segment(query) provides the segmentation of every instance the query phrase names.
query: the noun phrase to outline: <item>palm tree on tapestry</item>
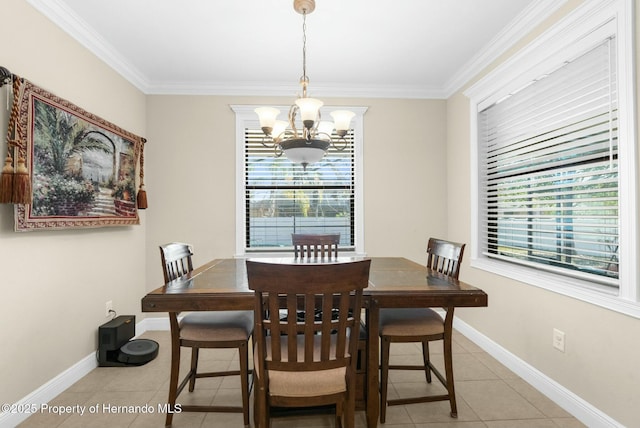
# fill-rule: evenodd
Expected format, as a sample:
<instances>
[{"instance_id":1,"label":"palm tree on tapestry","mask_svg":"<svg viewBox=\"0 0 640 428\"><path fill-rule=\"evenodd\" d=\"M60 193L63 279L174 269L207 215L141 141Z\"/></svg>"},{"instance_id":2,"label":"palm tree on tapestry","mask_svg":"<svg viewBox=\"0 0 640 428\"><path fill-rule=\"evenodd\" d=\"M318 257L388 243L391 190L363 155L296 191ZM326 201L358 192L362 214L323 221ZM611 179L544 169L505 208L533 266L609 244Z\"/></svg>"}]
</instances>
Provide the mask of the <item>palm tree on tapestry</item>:
<instances>
[{"instance_id":1,"label":"palm tree on tapestry","mask_svg":"<svg viewBox=\"0 0 640 428\"><path fill-rule=\"evenodd\" d=\"M111 161L109 177L87 177L84 165L84 155L92 153L97 154L102 158L115 159L115 145L108 135L91 127L89 123L62 109L35 99L34 106L35 111L33 147L34 164L32 213L38 216L50 216L54 215L75 216L81 215L90 209L95 199L99 182L104 181L113 187L115 170L115 161Z\"/></svg>"}]
</instances>

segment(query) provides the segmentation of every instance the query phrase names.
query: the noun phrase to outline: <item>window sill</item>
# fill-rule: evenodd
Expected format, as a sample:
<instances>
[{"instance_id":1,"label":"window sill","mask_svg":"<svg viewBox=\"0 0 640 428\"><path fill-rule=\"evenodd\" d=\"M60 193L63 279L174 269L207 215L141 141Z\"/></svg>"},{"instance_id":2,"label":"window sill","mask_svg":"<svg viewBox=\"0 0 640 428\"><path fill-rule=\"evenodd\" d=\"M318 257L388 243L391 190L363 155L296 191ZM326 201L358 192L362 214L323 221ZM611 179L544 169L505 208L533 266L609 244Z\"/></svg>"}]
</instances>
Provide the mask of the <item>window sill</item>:
<instances>
[{"instance_id":1,"label":"window sill","mask_svg":"<svg viewBox=\"0 0 640 428\"><path fill-rule=\"evenodd\" d=\"M626 300L618 296L618 291L594 283L521 266L502 261L485 258L473 258L470 267L479 269L533 286L589 303L636 318L640 318L640 304L634 301Z\"/></svg>"}]
</instances>

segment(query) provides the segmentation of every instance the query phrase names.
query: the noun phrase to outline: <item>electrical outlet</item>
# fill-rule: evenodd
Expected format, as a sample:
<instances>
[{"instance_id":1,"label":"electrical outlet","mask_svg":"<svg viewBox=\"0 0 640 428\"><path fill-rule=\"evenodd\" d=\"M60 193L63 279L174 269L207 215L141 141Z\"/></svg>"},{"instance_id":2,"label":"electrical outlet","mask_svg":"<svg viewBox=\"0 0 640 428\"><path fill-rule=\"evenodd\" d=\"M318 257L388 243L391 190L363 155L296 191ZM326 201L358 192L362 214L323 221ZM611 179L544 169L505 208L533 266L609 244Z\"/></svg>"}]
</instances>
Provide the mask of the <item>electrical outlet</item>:
<instances>
[{"instance_id":1,"label":"electrical outlet","mask_svg":"<svg viewBox=\"0 0 640 428\"><path fill-rule=\"evenodd\" d=\"M105 303L105 317L110 317L113 310L113 302L110 300Z\"/></svg>"},{"instance_id":2,"label":"electrical outlet","mask_svg":"<svg viewBox=\"0 0 640 428\"><path fill-rule=\"evenodd\" d=\"M553 347L562 352L565 352L565 334L564 332L554 328L553 331Z\"/></svg>"}]
</instances>

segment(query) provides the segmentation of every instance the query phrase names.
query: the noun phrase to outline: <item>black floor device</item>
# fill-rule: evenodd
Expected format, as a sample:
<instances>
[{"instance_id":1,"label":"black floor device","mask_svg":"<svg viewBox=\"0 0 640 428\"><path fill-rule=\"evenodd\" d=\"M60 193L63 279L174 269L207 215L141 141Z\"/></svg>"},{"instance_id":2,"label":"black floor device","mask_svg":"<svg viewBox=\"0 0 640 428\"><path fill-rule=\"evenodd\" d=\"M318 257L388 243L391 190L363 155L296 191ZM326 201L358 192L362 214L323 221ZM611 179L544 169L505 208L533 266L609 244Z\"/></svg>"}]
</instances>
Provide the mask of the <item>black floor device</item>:
<instances>
[{"instance_id":1,"label":"black floor device","mask_svg":"<svg viewBox=\"0 0 640 428\"><path fill-rule=\"evenodd\" d=\"M137 366L145 364L151 361L158 355L159 347L158 343L149 339L137 339L131 340L135 334L135 316L131 315L119 316L99 327L99 337L98 360L99 366L105 367L124 366Z\"/></svg>"}]
</instances>

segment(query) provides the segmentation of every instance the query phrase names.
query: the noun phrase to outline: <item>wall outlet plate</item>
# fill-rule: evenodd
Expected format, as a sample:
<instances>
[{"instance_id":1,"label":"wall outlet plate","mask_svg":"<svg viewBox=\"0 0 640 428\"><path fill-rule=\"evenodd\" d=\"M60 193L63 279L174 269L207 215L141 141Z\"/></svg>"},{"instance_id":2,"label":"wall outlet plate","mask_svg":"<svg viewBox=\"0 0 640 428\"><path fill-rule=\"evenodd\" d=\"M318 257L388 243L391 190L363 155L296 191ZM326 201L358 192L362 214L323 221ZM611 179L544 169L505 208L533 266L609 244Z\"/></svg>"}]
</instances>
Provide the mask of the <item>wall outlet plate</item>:
<instances>
[{"instance_id":1,"label":"wall outlet plate","mask_svg":"<svg viewBox=\"0 0 640 428\"><path fill-rule=\"evenodd\" d=\"M565 333L555 328L553 330L553 347L558 350L562 352L565 352Z\"/></svg>"}]
</instances>

